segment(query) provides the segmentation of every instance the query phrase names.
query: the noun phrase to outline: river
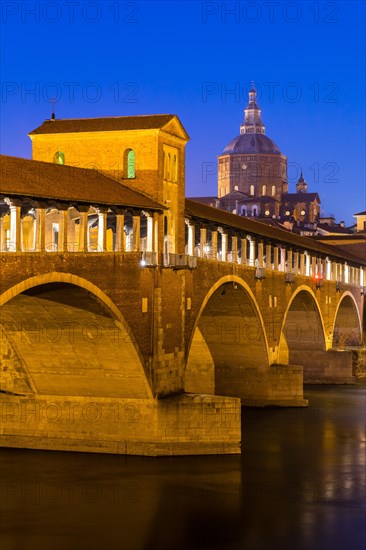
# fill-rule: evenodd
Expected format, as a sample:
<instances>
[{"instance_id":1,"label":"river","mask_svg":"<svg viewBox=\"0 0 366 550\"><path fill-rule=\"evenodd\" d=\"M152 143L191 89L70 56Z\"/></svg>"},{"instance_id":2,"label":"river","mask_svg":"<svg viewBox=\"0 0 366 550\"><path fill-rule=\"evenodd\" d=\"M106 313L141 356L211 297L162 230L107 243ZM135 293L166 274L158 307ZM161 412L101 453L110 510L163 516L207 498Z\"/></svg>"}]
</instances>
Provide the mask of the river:
<instances>
[{"instance_id":1,"label":"river","mask_svg":"<svg viewBox=\"0 0 366 550\"><path fill-rule=\"evenodd\" d=\"M254 550L364 550L366 546L366 518L365 495L366 450L365 446L366 388L363 383L352 386L306 386L304 395L310 402L309 408L289 409L244 409L242 415L243 451L241 456L220 456L153 458L4 449L0 450L1 486L1 550L193 550L197 549Z\"/></svg>"}]
</instances>

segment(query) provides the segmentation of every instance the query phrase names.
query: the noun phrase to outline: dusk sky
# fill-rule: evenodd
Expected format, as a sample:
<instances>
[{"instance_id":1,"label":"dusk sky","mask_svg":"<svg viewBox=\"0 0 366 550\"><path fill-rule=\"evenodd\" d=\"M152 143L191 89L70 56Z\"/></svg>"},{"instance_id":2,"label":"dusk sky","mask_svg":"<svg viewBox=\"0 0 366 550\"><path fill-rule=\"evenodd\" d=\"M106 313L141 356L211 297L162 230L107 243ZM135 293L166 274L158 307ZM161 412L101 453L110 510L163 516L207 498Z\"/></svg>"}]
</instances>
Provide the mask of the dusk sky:
<instances>
[{"instance_id":1,"label":"dusk sky","mask_svg":"<svg viewBox=\"0 0 366 550\"><path fill-rule=\"evenodd\" d=\"M285 2L267 0L256 2L228 2L82 1L2 2L2 84L1 153L31 158L31 142L26 134L51 116L51 97L56 96L56 118L94 117L158 113L178 114L191 139L187 147L186 168L186 196L216 195L217 191L216 162L225 145L238 134L251 80L255 82L266 132L288 158L289 191L293 192L301 168L311 191L319 191L324 215L332 214L349 225L354 222L352 214L365 209L365 1L315 2Z\"/></svg>"}]
</instances>

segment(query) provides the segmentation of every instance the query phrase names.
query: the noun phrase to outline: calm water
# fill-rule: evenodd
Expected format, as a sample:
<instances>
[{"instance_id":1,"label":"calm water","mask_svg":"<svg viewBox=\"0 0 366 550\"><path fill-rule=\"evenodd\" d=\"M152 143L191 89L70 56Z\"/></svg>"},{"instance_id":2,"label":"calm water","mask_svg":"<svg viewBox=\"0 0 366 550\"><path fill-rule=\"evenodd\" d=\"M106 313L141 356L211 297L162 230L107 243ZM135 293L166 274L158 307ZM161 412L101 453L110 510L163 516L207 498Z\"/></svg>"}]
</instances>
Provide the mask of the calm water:
<instances>
[{"instance_id":1,"label":"calm water","mask_svg":"<svg viewBox=\"0 0 366 550\"><path fill-rule=\"evenodd\" d=\"M155 458L123 457L4 449L0 451L1 483L1 550L115 549L122 550L239 549L362 550L366 548L365 468L366 457L365 440L366 391L364 385L336 387L308 387L305 395L312 401L308 409L247 409L243 411L243 454L239 456L215 457Z\"/></svg>"}]
</instances>

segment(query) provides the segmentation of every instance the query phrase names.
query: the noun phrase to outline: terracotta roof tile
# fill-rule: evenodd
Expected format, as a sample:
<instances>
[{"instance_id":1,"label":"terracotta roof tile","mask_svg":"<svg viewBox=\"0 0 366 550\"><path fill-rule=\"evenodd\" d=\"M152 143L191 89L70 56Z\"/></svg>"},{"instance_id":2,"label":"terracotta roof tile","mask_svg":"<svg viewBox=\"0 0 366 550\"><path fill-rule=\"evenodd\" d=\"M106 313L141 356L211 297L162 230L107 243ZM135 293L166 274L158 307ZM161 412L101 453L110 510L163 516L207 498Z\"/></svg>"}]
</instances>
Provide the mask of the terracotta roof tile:
<instances>
[{"instance_id":1,"label":"terracotta roof tile","mask_svg":"<svg viewBox=\"0 0 366 550\"><path fill-rule=\"evenodd\" d=\"M176 116L172 114L162 114L158 115L121 116L115 117L63 119L46 120L38 127L29 133L29 135L42 134L67 133L82 132L110 131L127 130L154 129L161 128Z\"/></svg>"},{"instance_id":2,"label":"terracotta roof tile","mask_svg":"<svg viewBox=\"0 0 366 550\"><path fill-rule=\"evenodd\" d=\"M8 156L0 155L0 171L1 175L0 192L3 196L23 196L41 199L50 199L68 202L77 202L89 204L143 208L154 210L164 210L164 207L150 198L92 169L79 168L66 165L62 165Z\"/></svg>"},{"instance_id":3,"label":"terracotta roof tile","mask_svg":"<svg viewBox=\"0 0 366 550\"><path fill-rule=\"evenodd\" d=\"M213 222L219 226L224 226L238 232L257 234L257 235L279 242L284 242L296 247L303 249L310 250L359 264L360 260L352 254L348 254L340 251L336 248L319 242L311 238L295 234L286 230L271 226L266 223L259 222L249 218L240 216L193 201L195 200L186 199L186 216L201 219Z\"/></svg>"},{"instance_id":4,"label":"terracotta roof tile","mask_svg":"<svg viewBox=\"0 0 366 550\"><path fill-rule=\"evenodd\" d=\"M282 202L297 203L304 203L313 202L316 198L319 203L320 203L320 198L318 194L319 193L283 193L281 199Z\"/></svg>"}]
</instances>

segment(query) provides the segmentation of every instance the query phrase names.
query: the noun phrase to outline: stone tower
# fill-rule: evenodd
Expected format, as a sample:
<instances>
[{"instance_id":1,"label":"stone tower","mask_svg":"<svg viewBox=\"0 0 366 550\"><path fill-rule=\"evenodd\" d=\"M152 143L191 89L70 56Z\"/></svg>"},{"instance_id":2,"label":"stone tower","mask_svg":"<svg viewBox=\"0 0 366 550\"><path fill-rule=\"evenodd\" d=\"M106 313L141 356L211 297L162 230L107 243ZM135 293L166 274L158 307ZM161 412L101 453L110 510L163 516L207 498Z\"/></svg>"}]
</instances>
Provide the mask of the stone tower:
<instances>
[{"instance_id":1,"label":"stone tower","mask_svg":"<svg viewBox=\"0 0 366 550\"><path fill-rule=\"evenodd\" d=\"M159 240L164 241L164 253L184 253L185 245L185 148L189 137L178 117L172 114L154 115L124 116L82 119L49 119L29 134L32 141L32 159L86 168L93 168L135 190L147 195L165 207L163 226L159 230Z\"/></svg>"}]
</instances>

